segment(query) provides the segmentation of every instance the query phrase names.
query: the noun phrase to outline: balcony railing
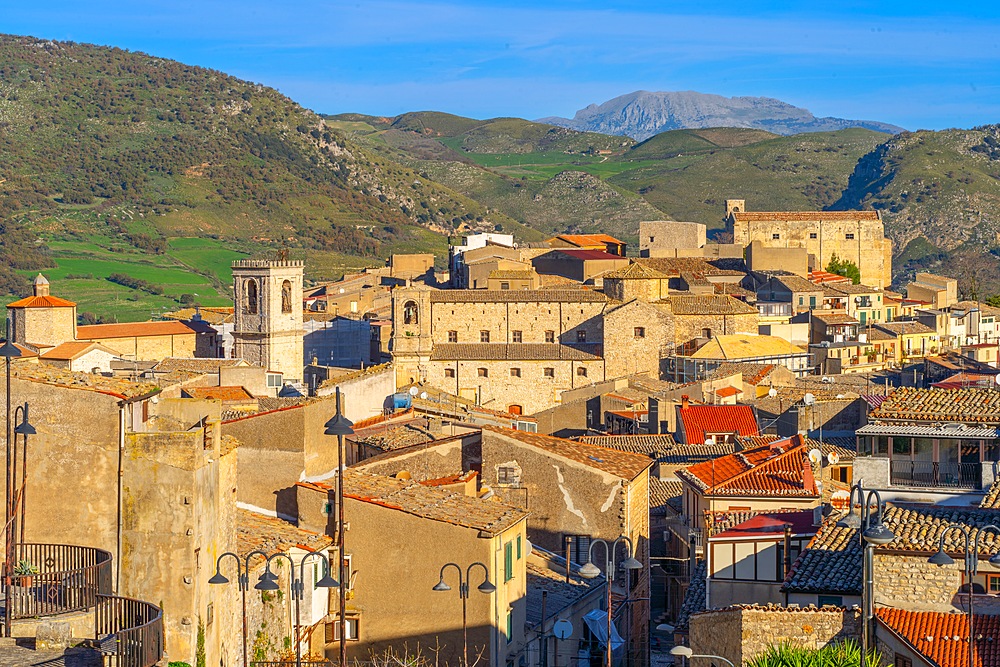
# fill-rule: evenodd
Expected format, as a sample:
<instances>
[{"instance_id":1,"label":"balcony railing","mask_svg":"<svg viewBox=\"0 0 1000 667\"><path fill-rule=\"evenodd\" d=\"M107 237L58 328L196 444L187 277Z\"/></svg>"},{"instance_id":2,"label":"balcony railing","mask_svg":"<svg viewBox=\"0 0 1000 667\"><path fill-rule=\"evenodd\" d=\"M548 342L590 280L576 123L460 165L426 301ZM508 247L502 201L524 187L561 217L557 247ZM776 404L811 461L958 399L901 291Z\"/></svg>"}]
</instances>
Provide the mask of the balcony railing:
<instances>
[{"instance_id":1,"label":"balcony railing","mask_svg":"<svg viewBox=\"0 0 1000 667\"><path fill-rule=\"evenodd\" d=\"M99 594L95 617L95 633L100 650L107 658L105 664L117 667L153 667L163 658L163 616L160 608L150 603L126 597Z\"/></svg>"},{"instance_id":2,"label":"balcony railing","mask_svg":"<svg viewBox=\"0 0 1000 667\"><path fill-rule=\"evenodd\" d=\"M36 574L12 577L12 620L48 616L89 609L96 606L99 595L109 595L112 591L112 557L110 553L100 549L70 545L28 543L16 545L16 562L25 561L38 570Z\"/></svg>"},{"instance_id":3,"label":"balcony railing","mask_svg":"<svg viewBox=\"0 0 1000 667\"><path fill-rule=\"evenodd\" d=\"M978 489L982 487L981 472L981 463L943 463L927 461L917 461L899 460L893 459L891 463L891 484L896 485L927 488L951 488Z\"/></svg>"}]
</instances>

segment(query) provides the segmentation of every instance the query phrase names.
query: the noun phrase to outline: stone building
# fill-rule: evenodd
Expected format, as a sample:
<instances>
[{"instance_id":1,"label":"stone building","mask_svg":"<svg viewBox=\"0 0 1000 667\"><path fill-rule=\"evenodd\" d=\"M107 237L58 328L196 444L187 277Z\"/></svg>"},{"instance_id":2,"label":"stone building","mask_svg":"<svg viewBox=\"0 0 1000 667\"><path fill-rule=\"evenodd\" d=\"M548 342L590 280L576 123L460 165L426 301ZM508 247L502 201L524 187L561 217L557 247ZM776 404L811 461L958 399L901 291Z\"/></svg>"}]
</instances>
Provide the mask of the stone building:
<instances>
[{"instance_id":1,"label":"stone building","mask_svg":"<svg viewBox=\"0 0 1000 667\"><path fill-rule=\"evenodd\" d=\"M700 223L672 221L641 221L639 225L639 244L641 257L669 257L693 255L700 256L706 244L706 226Z\"/></svg>"},{"instance_id":2,"label":"stone building","mask_svg":"<svg viewBox=\"0 0 1000 667\"><path fill-rule=\"evenodd\" d=\"M34 279L32 296L7 304L12 326L11 338L13 342L20 344L30 344L34 346L51 347L76 339L76 303L51 295L49 281L40 274Z\"/></svg>"},{"instance_id":3,"label":"stone building","mask_svg":"<svg viewBox=\"0 0 1000 667\"><path fill-rule=\"evenodd\" d=\"M302 294L303 262L294 260L236 260L232 266L235 300L234 332L234 356L245 359L252 364L282 373L286 381L300 381L303 377L303 335Z\"/></svg>"},{"instance_id":4,"label":"stone building","mask_svg":"<svg viewBox=\"0 0 1000 667\"><path fill-rule=\"evenodd\" d=\"M811 256L810 263L813 268L823 269L828 265L833 256L854 262L860 269L862 282L885 289L891 284L892 243L885 236L883 223L878 211L755 212L747 212L744 200L726 200L726 223L737 245L747 246L757 240L766 248L805 248Z\"/></svg>"},{"instance_id":5,"label":"stone building","mask_svg":"<svg viewBox=\"0 0 1000 667\"><path fill-rule=\"evenodd\" d=\"M617 302L591 290L527 290L519 291L453 290L437 291L415 288L398 288L393 295L393 352L398 386L422 382L491 408L529 415L557 404L562 391L633 373L646 372L658 377L660 349L672 339L673 329L669 314L643 301Z\"/></svg>"}]
</instances>

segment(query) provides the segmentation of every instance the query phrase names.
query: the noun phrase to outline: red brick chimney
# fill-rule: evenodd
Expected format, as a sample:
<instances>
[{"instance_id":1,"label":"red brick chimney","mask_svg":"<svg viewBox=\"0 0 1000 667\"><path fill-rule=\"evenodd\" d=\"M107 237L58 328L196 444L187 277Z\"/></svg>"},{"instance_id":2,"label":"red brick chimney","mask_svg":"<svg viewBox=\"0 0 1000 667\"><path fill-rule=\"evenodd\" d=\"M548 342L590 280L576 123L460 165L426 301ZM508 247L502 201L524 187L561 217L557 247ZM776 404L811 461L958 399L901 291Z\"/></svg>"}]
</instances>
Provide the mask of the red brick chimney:
<instances>
[{"instance_id":1,"label":"red brick chimney","mask_svg":"<svg viewBox=\"0 0 1000 667\"><path fill-rule=\"evenodd\" d=\"M809 491L815 487L815 480L811 463L807 456L803 456L803 466L802 473L803 489Z\"/></svg>"},{"instance_id":2,"label":"red brick chimney","mask_svg":"<svg viewBox=\"0 0 1000 667\"><path fill-rule=\"evenodd\" d=\"M687 395L682 395L681 398L681 408L686 410L689 406L689 396Z\"/></svg>"}]
</instances>

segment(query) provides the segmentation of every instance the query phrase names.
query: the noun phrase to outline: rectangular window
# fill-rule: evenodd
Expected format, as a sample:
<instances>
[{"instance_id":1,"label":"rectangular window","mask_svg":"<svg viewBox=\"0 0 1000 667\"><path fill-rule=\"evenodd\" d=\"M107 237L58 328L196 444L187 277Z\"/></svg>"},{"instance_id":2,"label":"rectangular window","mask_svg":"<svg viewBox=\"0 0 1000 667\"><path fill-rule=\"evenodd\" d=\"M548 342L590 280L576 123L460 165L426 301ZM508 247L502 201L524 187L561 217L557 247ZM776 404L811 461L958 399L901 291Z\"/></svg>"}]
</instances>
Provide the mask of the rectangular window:
<instances>
[{"instance_id":1,"label":"rectangular window","mask_svg":"<svg viewBox=\"0 0 1000 667\"><path fill-rule=\"evenodd\" d=\"M545 331L544 337L546 343L555 343L555 332L550 330Z\"/></svg>"},{"instance_id":2,"label":"rectangular window","mask_svg":"<svg viewBox=\"0 0 1000 667\"><path fill-rule=\"evenodd\" d=\"M519 368L512 368L511 367L510 372L511 377L521 377L521 369Z\"/></svg>"},{"instance_id":3,"label":"rectangular window","mask_svg":"<svg viewBox=\"0 0 1000 667\"><path fill-rule=\"evenodd\" d=\"M585 535L565 535L563 541L563 552L565 552L565 547L567 540L569 541L570 561L581 565L589 561L590 537Z\"/></svg>"},{"instance_id":4,"label":"rectangular window","mask_svg":"<svg viewBox=\"0 0 1000 667\"><path fill-rule=\"evenodd\" d=\"M809 234L809 238L812 239L817 239L817 234L816 232L812 232Z\"/></svg>"},{"instance_id":5,"label":"rectangular window","mask_svg":"<svg viewBox=\"0 0 1000 667\"><path fill-rule=\"evenodd\" d=\"M543 376L549 378L554 378L554 368L553 368L548 367L543 369Z\"/></svg>"},{"instance_id":6,"label":"rectangular window","mask_svg":"<svg viewBox=\"0 0 1000 667\"><path fill-rule=\"evenodd\" d=\"M580 377L586 377L587 375L587 371L586 367L581 367L576 368L576 375Z\"/></svg>"},{"instance_id":7,"label":"rectangular window","mask_svg":"<svg viewBox=\"0 0 1000 667\"><path fill-rule=\"evenodd\" d=\"M455 376L455 369L451 368L448 368L444 369L444 376L447 378L454 378Z\"/></svg>"},{"instance_id":8,"label":"rectangular window","mask_svg":"<svg viewBox=\"0 0 1000 667\"><path fill-rule=\"evenodd\" d=\"M458 339L457 330L449 330L448 333L448 343L457 343Z\"/></svg>"},{"instance_id":9,"label":"rectangular window","mask_svg":"<svg viewBox=\"0 0 1000 667\"><path fill-rule=\"evenodd\" d=\"M513 618L512 611L508 610L506 618L506 640L508 644L512 641L513 635Z\"/></svg>"},{"instance_id":10,"label":"rectangular window","mask_svg":"<svg viewBox=\"0 0 1000 667\"><path fill-rule=\"evenodd\" d=\"M345 633L348 641L357 641L359 637L359 616L345 616ZM333 643L340 640L340 626L339 620L325 624L325 637L326 643Z\"/></svg>"},{"instance_id":11,"label":"rectangular window","mask_svg":"<svg viewBox=\"0 0 1000 667\"><path fill-rule=\"evenodd\" d=\"M778 233L773 233L772 236L772 240L779 240L780 238L780 234Z\"/></svg>"},{"instance_id":12,"label":"rectangular window","mask_svg":"<svg viewBox=\"0 0 1000 667\"><path fill-rule=\"evenodd\" d=\"M578 330L576 333L576 338L578 343L584 343L587 339L585 330Z\"/></svg>"},{"instance_id":13,"label":"rectangular window","mask_svg":"<svg viewBox=\"0 0 1000 667\"><path fill-rule=\"evenodd\" d=\"M894 654L894 667L912 667L912 661L910 658L900 654Z\"/></svg>"},{"instance_id":14,"label":"rectangular window","mask_svg":"<svg viewBox=\"0 0 1000 667\"><path fill-rule=\"evenodd\" d=\"M497 472L497 483L501 485L518 485L520 481L520 473L518 468L507 466L499 466Z\"/></svg>"},{"instance_id":15,"label":"rectangular window","mask_svg":"<svg viewBox=\"0 0 1000 667\"><path fill-rule=\"evenodd\" d=\"M480 333L480 343L490 343L490 332L487 330L482 330Z\"/></svg>"},{"instance_id":16,"label":"rectangular window","mask_svg":"<svg viewBox=\"0 0 1000 667\"><path fill-rule=\"evenodd\" d=\"M509 290L510 288L510 283L508 282L501 282L500 287L501 290Z\"/></svg>"},{"instance_id":17,"label":"rectangular window","mask_svg":"<svg viewBox=\"0 0 1000 667\"><path fill-rule=\"evenodd\" d=\"M842 596L836 596L820 595L818 597L817 606L821 607L826 606L835 606L839 607L843 606L843 600Z\"/></svg>"},{"instance_id":18,"label":"rectangular window","mask_svg":"<svg viewBox=\"0 0 1000 667\"><path fill-rule=\"evenodd\" d=\"M853 240L856 238L855 237L854 233L847 233L846 236L846 240Z\"/></svg>"},{"instance_id":19,"label":"rectangular window","mask_svg":"<svg viewBox=\"0 0 1000 667\"><path fill-rule=\"evenodd\" d=\"M484 367L479 367L477 371L479 377L488 377L488 369Z\"/></svg>"},{"instance_id":20,"label":"rectangular window","mask_svg":"<svg viewBox=\"0 0 1000 667\"><path fill-rule=\"evenodd\" d=\"M213 603L208 603L206 611L206 625L211 625L214 620L214 608Z\"/></svg>"},{"instance_id":21,"label":"rectangular window","mask_svg":"<svg viewBox=\"0 0 1000 667\"><path fill-rule=\"evenodd\" d=\"M519 561L522 557L522 539L520 535L518 535L516 541L516 556Z\"/></svg>"},{"instance_id":22,"label":"rectangular window","mask_svg":"<svg viewBox=\"0 0 1000 667\"><path fill-rule=\"evenodd\" d=\"M504 547L505 553L505 560L504 581L508 582L512 580L514 576L513 567L513 545L510 541L506 542Z\"/></svg>"},{"instance_id":23,"label":"rectangular window","mask_svg":"<svg viewBox=\"0 0 1000 667\"><path fill-rule=\"evenodd\" d=\"M512 333L512 343L522 343L523 341L522 331L518 330L514 330Z\"/></svg>"}]
</instances>

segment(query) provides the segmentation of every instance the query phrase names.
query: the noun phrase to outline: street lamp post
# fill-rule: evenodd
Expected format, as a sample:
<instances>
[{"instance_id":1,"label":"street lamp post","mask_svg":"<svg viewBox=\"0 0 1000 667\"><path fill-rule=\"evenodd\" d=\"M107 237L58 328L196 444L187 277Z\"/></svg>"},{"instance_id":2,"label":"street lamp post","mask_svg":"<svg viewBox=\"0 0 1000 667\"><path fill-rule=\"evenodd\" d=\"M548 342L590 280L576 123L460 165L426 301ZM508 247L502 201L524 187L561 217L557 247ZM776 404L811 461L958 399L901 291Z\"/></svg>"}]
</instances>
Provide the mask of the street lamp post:
<instances>
[{"instance_id":1,"label":"street lamp post","mask_svg":"<svg viewBox=\"0 0 1000 667\"><path fill-rule=\"evenodd\" d=\"M291 591L295 604L295 629L296 667L301 667L300 606L304 591L304 568L307 561L314 556L319 558L321 562L325 563L324 576L313 586L326 588L341 587L339 583L330 576L330 569L328 560L319 552L308 552L304 555L299 564L299 578L295 579L295 564L291 556L284 552L277 552L267 557L264 574L254 588L261 591L276 591L280 589L275 576L269 576L271 561L280 558L288 560L290 567ZM344 636L341 634L341 643L344 644Z\"/></svg>"},{"instance_id":2,"label":"street lamp post","mask_svg":"<svg viewBox=\"0 0 1000 667\"><path fill-rule=\"evenodd\" d=\"M968 622L969 634L968 657L968 667L974 667L974 646L975 634L973 624L974 619L973 598L973 578L978 572L980 538L988 528L1000 534L1000 527L990 524L979 528L973 539L968 527L960 524L950 524L943 529L940 535L938 552L929 559L930 563L940 566L950 565L956 562L944 552L944 539L947 532L954 529L961 531L965 539L964 555L965 559L964 568L969 589ZM995 553L989 560L990 564L996 567L1000 567L1000 553Z\"/></svg>"},{"instance_id":3,"label":"street lamp post","mask_svg":"<svg viewBox=\"0 0 1000 667\"><path fill-rule=\"evenodd\" d=\"M14 446L12 472L11 478L16 482L17 476L17 448L16 436L21 435L23 439L21 462L21 481L19 489L15 489L12 515L16 525L17 532L12 525L11 534L19 533L18 541L14 544L24 544L25 538L25 529L27 462L26 460L28 439L28 435L34 435L38 432L28 421L28 404L26 403L22 406L17 406L14 412ZM21 417L20 422L18 418L19 413ZM19 512L20 518L16 519Z\"/></svg>"},{"instance_id":4,"label":"street lamp post","mask_svg":"<svg viewBox=\"0 0 1000 667\"><path fill-rule=\"evenodd\" d=\"M837 523L838 527L858 530L858 539L862 549L862 630L861 635L862 667L866 664L871 644L871 628L874 611L873 554L874 546L887 544L897 537L884 524L881 519L884 512L884 504L877 490L866 490L863 486L863 481L859 480L851 489L847 516ZM853 513L855 492L860 506L860 516ZM871 511L873 497L875 501L875 512Z\"/></svg>"},{"instance_id":5,"label":"street lamp post","mask_svg":"<svg viewBox=\"0 0 1000 667\"><path fill-rule=\"evenodd\" d=\"M600 570L593 562L593 547L600 543L604 548L606 558L605 562L607 618L606 667L612 667L612 599L611 590L615 575L615 555L618 545L623 542L627 545L627 557L620 563L626 570L638 570L643 568L642 563L634 558L634 545L628 537L623 535L614 540L610 545L606 540L598 538L592 540L588 552L588 560L579 570L580 576L590 579L595 578L601 574Z\"/></svg>"},{"instance_id":6,"label":"street lamp post","mask_svg":"<svg viewBox=\"0 0 1000 667\"><path fill-rule=\"evenodd\" d=\"M670 651L670 655L684 657L689 661L693 658L704 658L723 661L731 667L735 667L734 663L722 656L707 654L694 654L692 650L688 647L682 646L674 646Z\"/></svg>"},{"instance_id":7,"label":"street lamp post","mask_svg":"<svg viewBox=\"0 0 1000 667\"><path fill-rule=\"evenodd\" d=\"M11 637L12 605L12 559L14 555L13 546L12 515L13 511L12 498L12 460L14 448L12 444L12 430L11 363L13 359L21 356L19 349L11 342L11 321L9 316L6 321L6 335L4 344L0 348L0 357L4 357L6 376L6 438L5 442L6 454L6 497L4 521L5 559L3 577L5 588L4 636Z\"/></svg>"},{"instance_id":8,"label":"street lamp post","mask_svg":"<svg viewBox=\"0 0 1000 667\"><path fill-rule=\"evenodd\" d=\"M337 545L339 552L338 576L344 585L340 586L338 623L340 636L339 653L339 667L346 667L347 663L346 650L346 618L345 613L347 588L350 583L350 573L344 571L345 555L344 487L345 453L345 436L354 434L353 423L342 412L340 387L336 387L336 415L326 422L324 434L337 437L338 445L337 521Z\"/></svg>"},{"instance_id":9,"label":"street lamp post","mask_svg":"<svg viewBox=\"0 0 1000 667\"><path fill-rule=\"evenodd\" d=\"M484 574L484 580L476 589L484 594L493 594L497 588L489 581L489 570L484 563L477 561L470 564L465 571L465 579L460 565L450 562L442 566L439 577L439 581L431 590L444 593L453 589L444 581L444 575L447 567L454 567L458 573L459 581L459 592L462 604L463 650L463 660L462 667L468 667L467 604L470 592L471 570L477 565L483 568Z\"/></svg>"},{"instance_id":10,"label":"street lamp post","mask_svg":"<svg viewBox=\"0 0 1000 667\"><path fill-rule=\"evenodd\" d=\"M246 598L249 587L249 563L252 556L259 555L267 559L267 554L259 550L254 550L247 554L242 564L239 556L232 552L226 552L218 556L215 575L208 580L208 584L217 585L229 583L229 579L222 575L220 569L223 558L230 557L236 561L238 587L241 593L242 617L242 643L243 667L249 667L247 648L247 613ZM261 576L267 576L268 572Z\"/></svg>"}]
</instances>

